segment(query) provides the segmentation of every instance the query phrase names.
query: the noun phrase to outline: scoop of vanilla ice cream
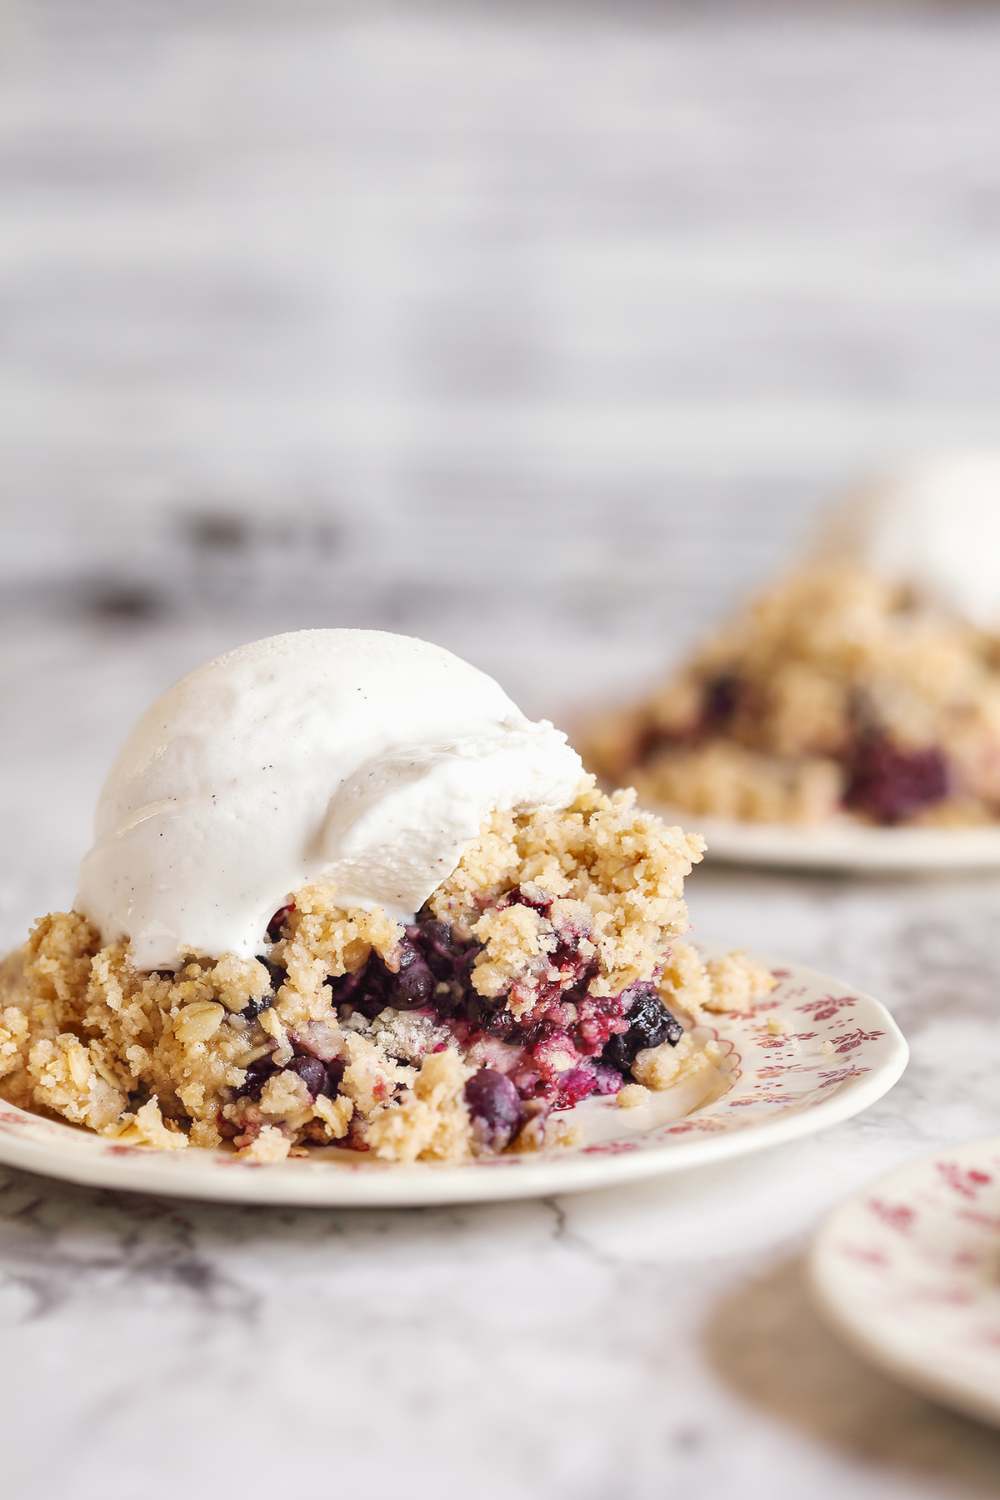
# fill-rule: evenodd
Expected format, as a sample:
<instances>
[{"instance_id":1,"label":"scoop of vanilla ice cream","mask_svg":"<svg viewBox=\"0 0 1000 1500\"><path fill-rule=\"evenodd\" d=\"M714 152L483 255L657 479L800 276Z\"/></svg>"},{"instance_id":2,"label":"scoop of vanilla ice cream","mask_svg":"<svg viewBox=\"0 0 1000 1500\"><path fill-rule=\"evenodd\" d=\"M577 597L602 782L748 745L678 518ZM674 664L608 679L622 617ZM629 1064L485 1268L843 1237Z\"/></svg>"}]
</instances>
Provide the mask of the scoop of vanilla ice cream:
<instances>
[{"instance_id":1,"label":"scoop of vanilla ice cream","mask_svg":"<svg viewBox=\"0 0 1000 1500\"><path fill-rule=\"evenodd\" d=\"M819 541L822 555L856 562L888 578L910 585L919 596L963 617L979 628L992 632L1000 628L1000 451L971 452L934 457L893 471L850 497L828 520Z\"/></svg>"},{"instance_id":2,"label":"scoop of vanilla ice cream","mask_svg":"<svg viewBox=\"0 0 1000 1500\"><path fill-rule=\"evenodd\" d=\"M98 803L94 844L82 865L76 907L95 923L105 941L129 938L133 962L142 969L176 967L184 954L260 953L268 920L299 885L328 878L343 906L381 906L398 918L410 917L452 871L492 810L565 806L584 775L579 758L552 724L527 720L494 680L443 649L415 639L369 630L309 630L250 643L199 668L167 691L138 721L112 769Z\"/></svg>"}]
</instances>

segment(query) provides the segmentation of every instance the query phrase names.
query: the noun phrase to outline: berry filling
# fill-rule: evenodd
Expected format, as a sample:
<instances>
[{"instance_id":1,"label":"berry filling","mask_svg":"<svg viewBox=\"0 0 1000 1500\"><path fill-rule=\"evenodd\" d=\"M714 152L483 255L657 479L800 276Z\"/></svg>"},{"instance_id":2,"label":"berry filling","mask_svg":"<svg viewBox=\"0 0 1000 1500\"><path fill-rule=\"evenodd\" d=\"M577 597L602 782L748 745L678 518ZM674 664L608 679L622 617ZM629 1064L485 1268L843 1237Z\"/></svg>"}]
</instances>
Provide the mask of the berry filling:
<instances>
[{"instance_id":1,"label":"berry filling","mask_svg":"<svg viewBox=\"0 0 1000 1500\"><path fill-rule=\"evenodd\" d=\"M844 797L845 806L866 815L880 824L896 824L945 799L951 790L948 764L943 754L934 747L912 751L903 750L884 734L877 731L868 731L856 741L848 762L848 782Z\"/></svg>"},{"instance_id":2,"label":"berry filling","mask_svg":"<svg viewBox=\"0 0 1000 1500\"><path fill-rule=\"evenodd\" d=\"M542 972L514 983L520 1014L508 1008L509 995L490 1000L474 989L473 968L483 945L459 938L448 924L422 913L405 930L394 970L374 951L360 970L327 980L341 1023L386 1021L403 1011L422 1017L432 1037L443 1027L470 1063L480 1064L464 1090L476 1138L484 1150L503 1151L529 1117L570 1107L591 1096L617 1093L631 1075L635 1058L642 1049L679 1042L684 1030L649 982L637 982L613 997L589 994L596 967L586 932L574 923L552 924L553 941ZM291 1036L295 1056L282 1069L267 1055L250 1063L238 1095L257 1101L269 1080L281 1071L293 1073L305 1084L311 1098L336 1096L346 1064L327 1046L329 1027L318 1025ZM538 886L527 882L501 896L498 909L522 904L548 920L555 899ZM271 959L260 957L271 978L271 994L249 1002L242 1014L248 1021L272 1004L286 971ZM282 908L269 925L269 933L280 933L290 908ZM431 1050L448 1045L439 1039Z\"/></svg>"},{"instance_id":3,"label":"berry filling","mask_svg":"<svg viewBox=\"0 0 1000 1500\"><path fill-rule=\"evenodd\" d=\"M604 1062L624 1074L629 1074L638 1052L667 1042L674 1047L684 1033L681 1025L659 998L653 985L648 983L638 983L625 993L634 996L628 1008L628 1030L612 1037L604 1051Z\"/></svg>"},{"instance_id":4,"label":"berry filling","mask_svg":"<svg viewBox=\"0 0 1000 1500\"><path fill-rule=\"evenodd\" d=\"M403 931L403 940L387 960L373 949L359 970L326 981L339 1028L312 1019L287 1034L292 1058L278 1065L272 1053L250 1062L237 1097L258 1103L269 1081L283 1073L300 1078L311 1101L337 1097L346 1069L339 1029L377 1035L390 1056L411 1065L452 1045L474 1071L465 1086L465 1099L479 1151L504 1152L526 1124L597 1095L619 1094L643 1048L678 1044L683 1030L650 981L632 984L617 995L591 995L597 964L586 918L566 913L543 886L524 881L500 896L494 909L524 906L540 917L541 952L536 967L512 980L507 993L488 999L474 988L475 963L485 948L423 910ZM286 977L285 967L261 955L271 985L269 994L248 1002L240 1017L252 1021L271 1005ZM273 943L287 938L288 905L272 917L266 932Z\"/></svg>"},{"instance_id":5,"label":"berry filling","mask_svg":"<svg viewBox=\"0 0 1000 1500\"><path fill-rule=\"evenodd\" d=\"M883 825L899 824L947 798L953 791L951 770L944 754L934 746L916 750L904 750L882 729L870 726L857 733L842 760L846 783L842 799L844 807ZM735 671L725 671L703 681L700 686L700 708L693 722L683 727L667 727L650 722L641 730L635 748L635 763L645 765L667 750L695 747L711 737L731 732L738 711L750 723L747 683Z\"/></svg>"},{"instance_id":6,"label":"berry filling","mask_svg":"<svg viewBox=\"0 0 1000 1500\"><path fill-rule=\"evenodd\" d=\"M716 980L694 950L677 942L687 925L683 882L702 855L703 841L642 811L634 793L605 794L585 778L568 806L495 812L413 921L402 926L382 907L342 906L326 879L281 894L260 922L259 957L187 953L179 971L140 969L126 942L104 943L98 929L80 912L52 912L37 922L11 969L13 1002L0 1014L0 1067L3 1098L44 1109L114 1139L165 1150L184 1144L212 1150L227 1142L255 1164L275 1163L314 1146L365 1150L384 1162L457 1162L502 1151L534 1151L570 1142L578 1133L553 1113L593 1096L619 1094L628 1076L656 1091L706 1062L692 1036L667 1055L681 1030L659 1000L660 987L694 1016L715 992Z\"/></svg>"},{"instance_id":7,"label":"berry filling","mask_svg":"<svg viewBox=\"0 0 1000 1500\"><path fill-rule=\"evenodd\" d=\"M702 720L701 727L703 732L719 730L730 723L745 696L745 682L734 672L722 672L707 681L703 688Z\"/></svg>"},{"instance_id":8,"label":"berry filling","mask_svg":"<svg viewBox=\"0 0 1000 1500\"><path fill-rule=\"evenodd\" d=\"M491 1138L516 1127L509 1107L505 1114L498 1100L538 1103L548 1109L565 1109L594 1094L615 1094L628 1077L638 1051L665 1042L675 1046L682 1034L682 1026L660 1000L652 983L634 984L616 996L591 995L588 988L595 971L594 959L583 947L586 933L569 924L554 928L555 942L542 973L512 986L520 1003L518 1016L507 1006L508 995L488 1000L474 988L472 974L481 944L459 939L446 923L422 914L406 930L397 971L373 953L360 971L328 981L341 1021L348 1025L355 1014L370 1022L390 1011L416 1011L437 1026L444 1025L467 1060L483 1064L466 1091L470 1109ZM497 905L525 905L545 916L554 900L536 885L515 886Z\"/></svg>"},{"instance_id":9,"label":"berry filling","mask_svg":"<svg viewBox=\"0 0 1000 1500\"><path fill-rule=\"evenodd\" d=\"M284 935L284 924L294 908L294 903L288 903L280 908L272 917L267 928L267 937L270 942L275 943Z\"/></svg>"}]
</instances>

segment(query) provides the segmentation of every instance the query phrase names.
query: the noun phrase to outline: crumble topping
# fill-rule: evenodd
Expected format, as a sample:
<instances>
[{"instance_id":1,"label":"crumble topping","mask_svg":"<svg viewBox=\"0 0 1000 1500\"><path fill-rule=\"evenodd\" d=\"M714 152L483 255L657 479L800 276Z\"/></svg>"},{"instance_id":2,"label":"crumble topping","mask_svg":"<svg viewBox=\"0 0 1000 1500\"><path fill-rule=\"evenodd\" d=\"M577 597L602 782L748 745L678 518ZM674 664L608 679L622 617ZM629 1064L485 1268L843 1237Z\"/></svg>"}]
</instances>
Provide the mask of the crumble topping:
<instances>
[{"instance_id":1,"label":"crumble topping","mask_svg":"<svg viewBox=\"0 0 1000 1500\"><path fill-rule=\"evenodd\" d=\"M123 1143L143 1145L165 1150L185 1149L188 1144L188 1137L174 1125L169 1125L164 1121L156 1099L152 1098L131 1116L123 1116L122 1129L117 1132L117 1139Z\"/></svg>"},{"instance_id":2,"label":"crumble topping","mask_svg":"<svg viewBox=\"0 0 1000 1500\"><path fill-rule=\"evenodd\" d=\"M9 1006L0 1011L0 1079L21 1067L21 1055L28 1038L28 1020L24 1012L16 1006Z\"/></svg>"},{"instance_id":3,"label":"crumble topping","mask_svg":"<svg viewBox=\"0 0 1000 1500\"><path fill-rule=\"evenodd\" d=\"M429 905L434 915L485 943L484 952L476 961L476 988L484 995L497 992L544 967L544 956L557 951L561 931L581 939L586 957L598 963L595 994L611 994L649 975L667 939L687 929L687 915L683 895L684 880L704 853L704 841L639 810L634 790L618 791L608 798L589 782L569 809L532 815L497 814L450 878L431 897ZM497 903L516 881L530 912L532 886L546 897L534 910L539 921L492 912L482 916L484 907Z\"/></svg>"},{"instance_id":4,"label":"crumble topping","mask_svg":"<svg viewBox=\"0 0 1000 1500\"><path fill-rule=\"evenodd\" d=\"M343 1145L389 1161L449 1161L573 1140L575 1130L557 1113L592 1095L615 1094L626 1108L640 1089L666 1088L703 1055L684 1025L708 1010L746 1004L772 987L774 978L737 954L706 963L681 937L687 926L683 881L702 854L702 841L639 810L632 792L604 795L589 779L564 811L495 815L413 922L402 927L381 911L343 910L327 882L303 887L272 919L256 959L190 957L177 972L138 972L124 943L102 945L98 932L75 911L39 919L23 949L3 964L0 1009L0 1085L6 1097L124 1142L169 1149L230 1144L250 1160L273 1163L312 1145Z\"/></svg>"},{"instance_id":5,"label":"crumble topping","mask_svg":"<svg viewBox=\"0 0 1000 1500\"><path fill-rule=\"evenodd\" d=\"M853 565L813 565L780 582L702 646L695 657L644 702L610 718L594 732L589 760L610 782L629 781L646 797L697 814L767 822L818 823L844 812L873 824L961 825L994 820L1000 813L1000 641L916 598L910 591Z\"/></svg>"},{"instance_id":6,"label":"crumble topping","mask_svg":"<svg viewBox=\"0 0 1000 1500\"><path fill-rule=\"evenodd\" d=\"M469 1111L466 1105L464 1089L474 1070L464 1064L453 1048L426 1057L411 1085L392 1106L384 1104L374 1113L367 1130L367 1143L377 1156L392 1161L437 1160L452 1161L468 1156L472 1148Z\"/></svg>"},{"instance_id":7,"label":"crumble topping","mask_svg":"<svg viewBox=\"0 0 1000 1500\"><path fill-rule=\"evenodd\" d=\"M616 1102L619 1108L630 1109L639 1107L649 1100L651 1091L644 1085L637 1083L631 1083L623 1086L617 1096Z\"/></svg>"}]
</instances>

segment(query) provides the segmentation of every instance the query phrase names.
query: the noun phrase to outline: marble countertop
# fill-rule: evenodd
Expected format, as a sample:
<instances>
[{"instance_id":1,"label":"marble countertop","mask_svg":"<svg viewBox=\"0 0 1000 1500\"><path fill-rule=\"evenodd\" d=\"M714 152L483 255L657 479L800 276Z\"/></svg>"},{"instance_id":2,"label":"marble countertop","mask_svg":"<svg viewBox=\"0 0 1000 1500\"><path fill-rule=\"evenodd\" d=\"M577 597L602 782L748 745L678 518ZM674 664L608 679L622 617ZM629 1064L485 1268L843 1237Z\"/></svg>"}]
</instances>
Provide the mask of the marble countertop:
<instances>
[{"instance_id":1,"label":"marble countertop","mask_svg":"<svg viewBox=\"0 0 1000 1500\"><path fill-rule=\"evenodd\" d=\"M996 1494L1000 1436L922 1401L860 1361L820 1322L804 1284L803 1255L818 1220L844 1195L901 1160L996 1128L996 1033L1000 962L993 940L1000 880L893 883L781 878L707 868L691 882L697 931L766 946L841 972L889 1000L912 1045L912 1064L897 1089L867 1113L814 1139L665 1182L507 1206L386 1213L233 1209L78 1190L0 1168L0 1402L11 1421L5 1438L4 1479L12 1497L201 1494L221 1479L254 1498L321 1485L502 1497L535 1493L556 1497L771 1494L889 1497Z\"/></svg>"},{"instance_id":2,"label":"marble countertop","mask_svg":"<svg viewBox=\"0 0 1000 1500\"><path fill-rule=\"evenodd\" d=\"M34 914L69 902L97 787L127 723L155 691L211 652L271 630L318 624L371 624L439 639L497 674L528 711L570 721L582 705L628 691L796 543L822 495L901 447L993 439L1000 395L996 71L1000 18L988 8L536 6L500 21L490 6L326 5L315 1L73 6L13 3L0 24L0 272L4 489L0 507L0 814L0 944L16 943ZM859 1361L819 1322L804 1285L803 1255L822 1214L866 1180L938 1145L996 1132L1000 877L859 880L715 869L710 862L690 882L696 933L822 967L887 1000L913 1045L908 1074L876 1108L826 1134L684 1179L499 1208L358 1213L233 1210L84 1191L0 1169L0 1395L3 1490L13 1500L169 1500L229 1488L242 1500L316 1491L580 1500L800 1496L884 1500L997 1494L1000 1436L921 1401Z\"/></svg>"}]
</instances>

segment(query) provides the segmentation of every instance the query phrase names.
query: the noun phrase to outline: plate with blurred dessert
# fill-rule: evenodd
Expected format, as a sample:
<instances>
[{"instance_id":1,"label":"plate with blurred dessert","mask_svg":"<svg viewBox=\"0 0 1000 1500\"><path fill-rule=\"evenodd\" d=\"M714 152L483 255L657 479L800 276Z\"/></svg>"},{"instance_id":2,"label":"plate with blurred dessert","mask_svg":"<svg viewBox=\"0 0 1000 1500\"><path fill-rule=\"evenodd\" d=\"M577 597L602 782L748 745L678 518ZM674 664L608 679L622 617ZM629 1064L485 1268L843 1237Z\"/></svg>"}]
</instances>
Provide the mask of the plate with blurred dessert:
<instances>
[{"instance_id":1,"label":"plate with blurred dessert","mask_svg":"<svg viewBox=\"0 0 1000 1500\"><path fill-rule=\"evenodd\" d=\"M702 840L640 808L632 791L602 792L552 724L527 720L493 680L438 647L377 631L298 631L243 647L191 673L154 703L130 734L104 786L73 909L44 915L0 971L0 1161L86 1183L253 1202L406 1203L520 1196L576 1188L693 1166L810 1131L863 1109L897 1080L907 1047L885 1009L826 977L726 952L706 957L688 941L684 881L704 852Z\"/></svg>"},{"instance_id":2,"label":"plate with blurred dessert","mask_svg":"<svg viewBox=\"0 0 1000 1500\"><path fill-rule=\"evenodd\" d=\"M703 829L714 857L779 864L882 869L1000 865L1000 454L968 454L917 464L869 486L834 512L804 561L767 588L642 701L608 717L588 736L587 760L608 785L634 784L644 802Z\"/></svg>"}]
</instances>

